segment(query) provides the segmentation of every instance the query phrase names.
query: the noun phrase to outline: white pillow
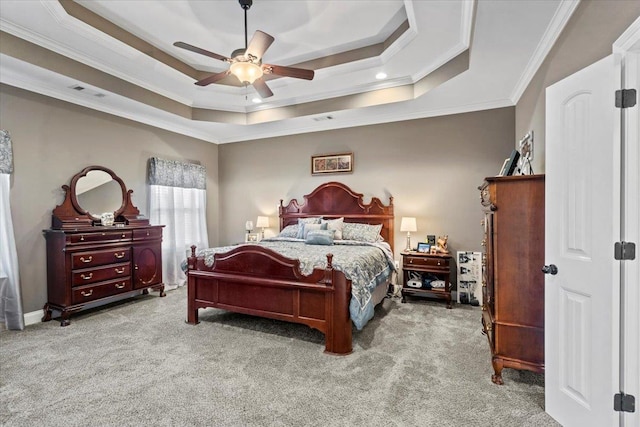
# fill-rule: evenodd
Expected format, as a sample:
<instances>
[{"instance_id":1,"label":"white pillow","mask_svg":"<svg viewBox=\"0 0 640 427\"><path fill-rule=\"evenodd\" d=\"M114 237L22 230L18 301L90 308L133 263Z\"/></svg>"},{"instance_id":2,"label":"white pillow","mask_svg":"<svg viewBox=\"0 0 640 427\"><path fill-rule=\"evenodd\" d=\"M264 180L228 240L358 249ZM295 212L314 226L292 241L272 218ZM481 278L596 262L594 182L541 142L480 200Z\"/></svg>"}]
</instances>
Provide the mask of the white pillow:
<instances>
[{"instance_id":1,"label":"white pillow","mask_svg":"<svg viewBox=\"0 0 640 427\"><path fill-rule=\"evenodd\" d=\"M327 230L327 224L314 224L307 223L302 226L303 235L302 239L307 239L308 234L310 231L317 230Z\"/></svg>"},{"instance_id":2,"label":"white pillow","mask_svg":"<svg viewBox=\"0 0 640 427\"><path fill-rule=\"evenodd\" d=\"M320 224L322 218L318 217L310 217L308 218L299 218L298 221L299 226L298 233L297 232L296 238L303 239L305 238L304 233L304 224Z\"/></svg>"},{"instance_id":3,"label":"white pillow","mask_svg":"<svg viewBox=\"0 0 640 427\"><path fill-rule=\"evenodd\" d=\"M328 220L322 219L321 224L327 223L327 230L334 230L334 239L339 240L343 240L343 234L344 218L339 218L333 219Z\"/></svg>"}]
</instances>

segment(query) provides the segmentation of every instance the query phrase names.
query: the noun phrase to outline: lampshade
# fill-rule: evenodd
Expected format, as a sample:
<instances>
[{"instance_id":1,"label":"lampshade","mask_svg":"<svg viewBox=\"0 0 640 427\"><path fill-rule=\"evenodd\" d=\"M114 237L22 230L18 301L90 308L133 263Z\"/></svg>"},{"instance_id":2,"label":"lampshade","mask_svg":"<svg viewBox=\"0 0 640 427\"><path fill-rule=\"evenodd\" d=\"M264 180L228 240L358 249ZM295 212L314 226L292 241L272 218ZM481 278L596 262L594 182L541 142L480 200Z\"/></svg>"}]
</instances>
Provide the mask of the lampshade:
<instances>
[{"instance_id":1,"label":"lampshade","mask_svg":"<svg viewBox=\"0 0 640 427\"><path fill-rule=\"evenodd\" d=\"M245 229L249 231L253 230L254 224L253 226L253 222L249 220L250 221L246 221L245 225Z\"/></svg>"},{"instance_id":2,"label":"lampshade","mask_svg":"<svg viewBox=\"0 0 640 427\"><path fill-rule=\"evenodd\" d=\"M246 61L240 62L235 62L230 65L230 72L236 76L241 82L245 82L251 84L263 75L262 68L258 65L254 63Z\"/></svg>"},{"instance_id":3,"label":"lampshade","mask_svg":"<svg viewBox=\"0 0 640 427\"><path fill-rule=\"evenodd\" d=\"M256 227L263 228L268 228L269 226L269 218L266 216L258 216L257 219L256 223Z\"/></svg>"},{"instance_id":4,"label":"lampshade","mask_svg":"<svg viewBox=\"0 0 640 427\"><path fill-rule=\"evenodd\" d=\"M402 217L401 222L400 231L403 232L416 232L417 230L416 218L414 217Z\"/></svg>"}]
</instances>

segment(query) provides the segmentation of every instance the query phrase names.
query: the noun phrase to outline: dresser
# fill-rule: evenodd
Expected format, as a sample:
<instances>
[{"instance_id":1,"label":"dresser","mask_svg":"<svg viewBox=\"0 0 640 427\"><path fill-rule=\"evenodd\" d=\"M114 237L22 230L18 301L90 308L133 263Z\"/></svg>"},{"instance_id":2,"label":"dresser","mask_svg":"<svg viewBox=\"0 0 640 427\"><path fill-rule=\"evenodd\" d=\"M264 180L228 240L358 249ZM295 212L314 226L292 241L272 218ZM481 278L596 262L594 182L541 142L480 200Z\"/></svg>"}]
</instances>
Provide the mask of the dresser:
<instances>
[{"instance_id":1,"label":"dresser","mask_svg":"<svg viewBox=\"0 0 640 427\"><path fill-rule=\"evenodd\" d=\"M544 220L545 208L544 175L488 177L479 188L482 208L484 213L482 224L484 228L484 238L482 243L485 248L482 261L482 291L483 295L482 316L483 333L487 336L492 356L493 373L492 382L503 385L502 368L522 369L540 373L544 371L544 275L541 270L544 265Z\"/></svg>"},{"instance_id":2,"label":"dresser","mask_svg":"<svg viewBox=\"0 0 640 427\"><path fill-rule=\"evenodd\" d=\"M60 313L61 326L70 325L69 315L82 310L111 302L125 297L148 293L149 287L158 291L160 296L164 296L164 285L162 281L162 256L161 247L163 226L150 224L131 203L131 190L127 191L123 184L111 170L93 165L72 179L70 186L62 186L66 193L64 203L53 210L52 228L45 230L47 265L47 302L44 307L43 321L51 320L53 313ZM100 193L93 197L79 192L77 182L91 171L101 171L105 173L102 179L108 182L115 181L110 190L99 188ZM104 220L85 209L94 202L100 213L110 203L106 195L111 192L113 206L121 208L107 212ZM100 204L106 201L107 205Z\"/></svg>"}]
</instances>

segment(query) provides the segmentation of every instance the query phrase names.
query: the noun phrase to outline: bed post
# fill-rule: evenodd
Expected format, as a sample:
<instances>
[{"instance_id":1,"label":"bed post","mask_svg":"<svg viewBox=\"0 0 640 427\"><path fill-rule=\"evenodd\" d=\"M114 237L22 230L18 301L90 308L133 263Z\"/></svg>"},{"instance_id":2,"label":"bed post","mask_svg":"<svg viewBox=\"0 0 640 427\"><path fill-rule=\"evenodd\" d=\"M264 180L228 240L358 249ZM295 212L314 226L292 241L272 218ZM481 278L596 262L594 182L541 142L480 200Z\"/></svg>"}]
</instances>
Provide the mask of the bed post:
<instances>
[{"instance_id":1,"label":"bed post","mask_svg":"<svg viewBox=\"0 0 640 427\"><path fill-rule=\"evenodd\" d=\"M189 273L196 268L197 259L196 254L196 246L192 244L191 249L191 256L187 260L188 266L187 275L188 297L187 323L195 325L199 323L198 316L198 309L194 307L195 305L195 299L197 294L196 289L196 278Z\"/></svg>"},{"instance_id":2,"label":"bed post","mask_svg":"<svg viewBox=\"0 0 640 427\"><path fill-rule=\"evenodd\" d=\"M351 297L351 281L346 279L344 273L333 269L332 261L333 255L327 253L327 267L325 270L324 284L333 288L331 318L325 336L325 353L340 355L346 355L352 353L352 324L349 312L349 305Z\"/></svg>"}]
</instances>

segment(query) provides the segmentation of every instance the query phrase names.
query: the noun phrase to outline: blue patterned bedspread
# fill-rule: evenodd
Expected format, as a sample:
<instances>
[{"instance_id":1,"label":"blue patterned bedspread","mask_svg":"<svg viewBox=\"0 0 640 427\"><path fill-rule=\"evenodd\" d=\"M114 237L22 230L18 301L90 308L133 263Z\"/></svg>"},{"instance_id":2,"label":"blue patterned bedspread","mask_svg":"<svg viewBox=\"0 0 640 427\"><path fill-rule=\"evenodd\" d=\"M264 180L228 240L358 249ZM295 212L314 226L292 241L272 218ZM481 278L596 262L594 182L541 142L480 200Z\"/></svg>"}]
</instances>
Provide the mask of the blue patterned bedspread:
<instances>
[{"instance_id":1,"label":"blue patterned bedspread","mask_svg":"<svg viewBox=\"0 0 640 427\"><path fill-rule=\"evenodd\" d=\"M326 268L326 255L331 252L334 256L332 262L335 269L342 271L348 279L352 280L352 296L350 304L350 316L357 329L361 330L373 316L374 312L372 297L373 290L379 285L386 282L395 270L393 255L387 242L369 243L341 240L330 246L305 244L302 239L280 238L276 237L263 240L259 244L275 251L286 257L300 260L300 269L303 274L308 275L316 268ZM198 251L197 255L205 257L205 264L209 267L213 265L213 254L227 252L238 246L225 246L227 247L209 248ZM186 259L183 263L183 270L186 270Z\"/></svg>"}]
</instances>

